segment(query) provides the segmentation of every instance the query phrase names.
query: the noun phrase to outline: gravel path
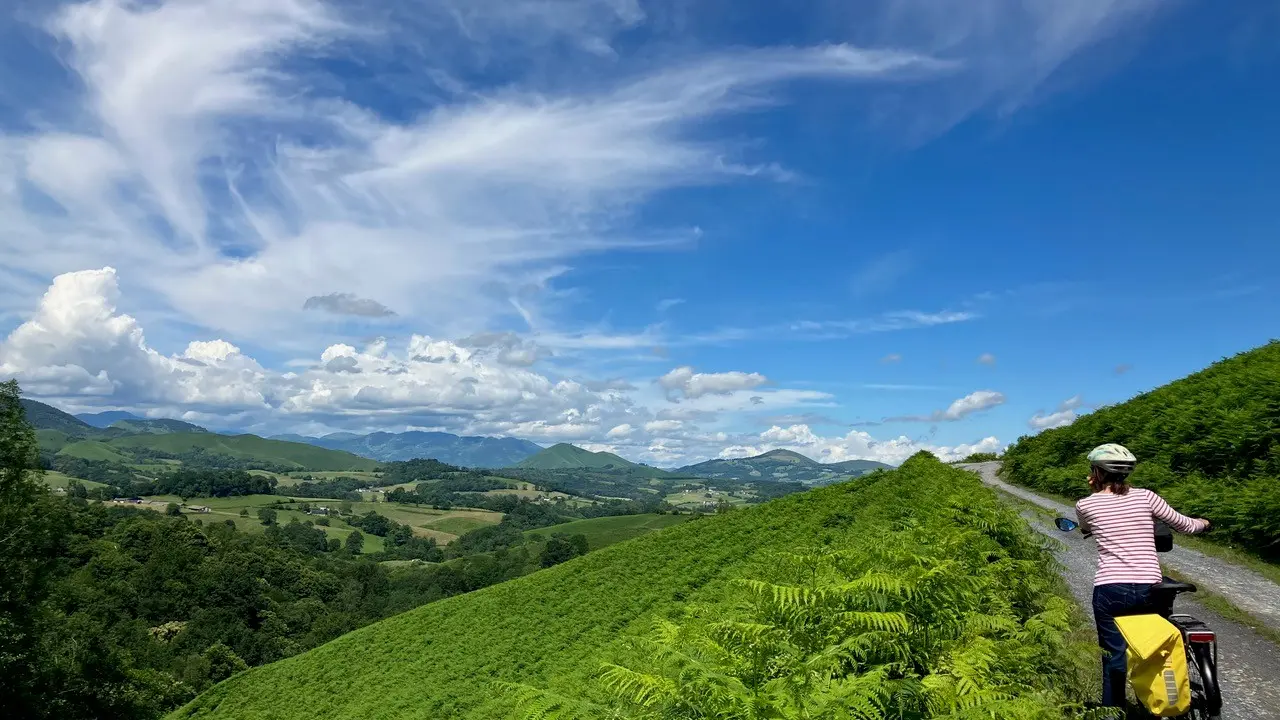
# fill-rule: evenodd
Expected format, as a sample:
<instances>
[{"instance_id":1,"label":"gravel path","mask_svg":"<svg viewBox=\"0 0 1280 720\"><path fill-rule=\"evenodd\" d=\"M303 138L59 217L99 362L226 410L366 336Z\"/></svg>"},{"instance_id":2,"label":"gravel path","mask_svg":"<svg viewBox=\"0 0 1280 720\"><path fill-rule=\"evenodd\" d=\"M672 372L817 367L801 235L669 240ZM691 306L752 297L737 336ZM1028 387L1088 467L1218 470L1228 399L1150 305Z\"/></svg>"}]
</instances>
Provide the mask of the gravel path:
<instances>
[{"instance_id":1,"label":"gravel path","mask_svg":"<svg viewBox=\"0 0 1280 720\"><path fill-rule=\"evenodd\" d=\"M1194 596L1182 595L1177 604L1178 611L1192 615L1205 622L1218 633L1220 679L1224 700L1223 720L1280 720L1280 648L1248 627L1225 619L1194 600ZM1256 573L1175 545L1174 551L1161 554L1161 560L1199 585L1220 595L1274 629L1280 630L1280 587ZM1065 568L1064 575L1073 593L1086 611L1091 614L1092 581L1096 566L1096 552L1093 542L1076 533L1062 533L1040 516L1028 512L1027 517L1033 527L1063 543L1057 557ZM1074 509L1003 482L996 477L1001 463L993 462L959 466L978 473L987 484L1060 515L1075 519Z\"/></svg>"}]
</instances>

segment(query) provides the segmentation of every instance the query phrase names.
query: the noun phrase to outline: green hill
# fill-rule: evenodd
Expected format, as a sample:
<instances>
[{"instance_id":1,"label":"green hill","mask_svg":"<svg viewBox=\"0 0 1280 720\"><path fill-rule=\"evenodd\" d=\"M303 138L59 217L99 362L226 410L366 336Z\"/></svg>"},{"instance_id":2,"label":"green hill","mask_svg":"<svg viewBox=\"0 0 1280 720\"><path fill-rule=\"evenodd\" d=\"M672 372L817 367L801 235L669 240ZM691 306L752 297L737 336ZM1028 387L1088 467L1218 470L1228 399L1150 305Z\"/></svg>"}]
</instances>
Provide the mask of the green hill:
<instances>
[{"instance_id":1,"label":"green hill","mask_svg":"<svg viewBox=\"0 0 1280 720\"><path fill-rule=\"evenodd\" d=\"M1217 538L1232 540L1266 555L1280 558L1280 342L1274 342L1221 361L1204 370L1117 404L1080 417L1071 425L1022 438L1004 453L1004 475L1013 482L1071 497L1086 495L1087 451L1104 442L1122 443L1137 455L1139 462L1132 479L1135 485L1156 489L1182 512L1211 519Z\"/></svg>"},{"instance_id":2,"label":"green hill","mask_svg":"<svg viewBox=\"0 0 1280 720\"><path fill-rule=\"evenodd\" d=\"M60 449L57 454L89 460L114 462L119 463L130 463L131 459L118 451L106 443L94 440L82 440L67 444Z\"/></svg>"},{"instance_id":3,"label":"green hill","mask_svg":"<svg viewBox=\"0 0 1280 720\"><path fill-rule=\"evenodd\" d=\"M132 433L168 434L173 433L208 433L207 429L184 421L159 418L142 418L138 419L124 419L113 422L110 427L120 429Z\"/></svg>"},{"instance_id":4,"label":"green hill","mask_svg":"<svg viewBox=\"0 0 1280 720\"><path fill-rule=\"evenodd\" d=\"M50 405L27 399L22 399L21 403L28 423L37 430L55 430L71 436L86 437L91 437L99 434L99 430L79 419Z\"/></svg>"},{"instance_id":5,"label":"green hill","mask_svg":"<svg viewBox=\"0 0 1280 720\"><path fill-rule=\"evenodd\" d=\"M1085 683L1068 672L1077 656L1091 674L1089 655L1064 642L1071 605L1055 593L1056 574L1041 539L972 475L921 454L897 470L864 482L835 485L726 514L694 520L605 548L532 575L426 605L361 629L300 655L239 674L200 696L170 717L293 720L331 718L427 719L507 717L517 695L533 700L525 717L539 717L537 705L557 704L540 690L612 704L625 702L598 675L606 661L660 675L676 689L692 681L690 671L707 672L706 687L740 681L761 705L782 702L790 693L766 693L759 683L771 679L753 666L794 679L796 692L826 692L829 703L845 703L832 694L872 689L888 703L911 702L915 691L945 709L959 707L962 687L973 693L1007 693L1027 717L1060 717L1069 692ZM659 619L681 621L686 629L654 642L690 642L683 652L697 652L713 636L734 656L718 661L710 654L676 680L653 662L663 655L633 641L651 637ZM874 668L895 658L926 678L923 682L883 680ZM813 717L854 717L843 704ZM809 682L810 673L835 672L834 684ZM748 647L730 639L740 630L756 638ZM842 651L815 640L835 637L846 643ZM599 708L577 716L604 717ZM754 664L739 653L757 652ZM904 710L886 706L886 717ZM521 683L523 690L495 683Z\"/></svg>"},{"instance_id":6,"label":"green hill","mask_svg":"<svg viewBox=\"0 0 1280 720\"><path fill-rule=\"evenodd\" d=\"M628 461L618 455L607 452L592 452L563 442L540 451L518 463L517 468L553 470L566 469L587 469L625 472L653 476L666 475L663 471Z\"/></svg>"},{"instance_id":7,"label":"green hill","mask_svg":"<svg viewBox=\"0 0 1280 720\"><path fill-rule=\"evenodd\" d=\"M554 534L576 535L581 534L587 538L589 549L593 551L658 530L688 521L696 516L691 515L653 514L611 516L578 520L533 530L525 531L526 537L538 537L547 538Z\"/></svg>"},{"instance_id":8,"label":"green hill","mask_svg":"<svg viewBox=\"0 0 1280 720\"><path fill-rule=\"evenodd\" d=\"M126 454L132 450L155 450L176 455L198 451L213 455L257 460L310 470L327 471L372 471L378 467L378 462L341 451L330 450L306 444L267 439L248 434L231 436L202 432L198 433L142 434L119 437L108 442L110 446Z\"/></svg>"},{"instance_id":9,"label":"green hill","mask_svg":"<svg viewBox=\"0 0 1280 720\"><path fill-rule=\"evenodd\" d=\"M711 479L725 479L749 482L771 481L776 482L797 482L813 485L827 484L862 475L877 469L890 468L886 464L868 460L852 460L825 464L793 451L778 448L753 457L729 459L716 459L680 468L678 473Z\"/></svg>"}]
</instances>

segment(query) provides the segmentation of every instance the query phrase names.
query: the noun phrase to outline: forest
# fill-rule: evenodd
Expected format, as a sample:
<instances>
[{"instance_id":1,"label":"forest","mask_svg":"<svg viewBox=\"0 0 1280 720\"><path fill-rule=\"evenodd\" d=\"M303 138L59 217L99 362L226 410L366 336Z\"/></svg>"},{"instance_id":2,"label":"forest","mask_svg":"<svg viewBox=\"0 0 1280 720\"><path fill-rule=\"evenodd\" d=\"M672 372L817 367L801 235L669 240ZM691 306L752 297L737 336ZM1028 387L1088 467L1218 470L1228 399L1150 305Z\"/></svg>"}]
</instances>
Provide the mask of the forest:
<instances>
[{"instance_id":1,"label":"forest","mask_svg":"<svg viewBox=\"0 0 1280 720\"><path fill-rule=\"evenodd\" d=\"M279 523L272 507L258 511L263 533L238 532L233 520L207 522L198 516L167 514L88 501L84 486L72 480L66 497L53 496L43 485L35 434L24 418L15 382L0 384L0 648L0 717L68 719L114 718L155 719L218 681L247 668L289 657L375 621L442 598L475 590L563 562L587 551L585 537L553 534L547 541L527 539L521 531L529 521L522 517L504 525L501 543L465 534L446 549L377 513L351 517L355 529L342 544L308 522ZM240 470L182 470L163 476L164 489L193 495L215 494L263 479ZM384 552L361 556L362 531L384 537ZM446 554L456 559L437 564L390 567L380 560L446 561Z\"/></svg>"},{"instance_id":2,"label":"forest","mask_svg":"<svg viewBox=\"0 0 1280 720\"><path fill-rule=\"evenodd\" d=\"M1022 438L1005 452L1003 472L1010 481L1076 499L1087 493L1087 451L1104 442L1118 442L1134 452L1139 460L1131 482L1158 492L1182 513L1211 520L1211 537L1240 545L1272 560L1280 559L1280 342L1274 342L1223 360L1206 369L1116 405L1101 408L1076 420L1071 425Z\"/></svg>"}]
</instances>

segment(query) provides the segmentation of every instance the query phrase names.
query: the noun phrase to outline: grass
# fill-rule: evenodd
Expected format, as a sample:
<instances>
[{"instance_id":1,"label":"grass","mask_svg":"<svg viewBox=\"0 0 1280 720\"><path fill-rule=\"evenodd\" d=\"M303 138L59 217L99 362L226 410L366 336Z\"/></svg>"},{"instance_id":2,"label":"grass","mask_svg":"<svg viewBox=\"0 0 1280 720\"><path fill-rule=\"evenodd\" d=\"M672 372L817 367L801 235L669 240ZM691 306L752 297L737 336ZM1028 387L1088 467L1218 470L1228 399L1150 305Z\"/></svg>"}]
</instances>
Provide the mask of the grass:
<instances>
[{"instance_id":1,"label":"grass","mask_svg":"<svg viewBox=\"0 0 1280 720\"><path fill-rule=\"evenodd\" d=\"M1273 643L1280 645L1280 632L1266 625L1250 613L1241 609L1224 597L1211 591L1198 587L1196 592L1190 596L1210 610L1230 621L1246 626ZM1165 574L1176 581L1195 583L1195 579L1178 572L1170 568L1163 568Z\"/></svg>"},{"instance_id":2,"label":"grass","mask_svg":"<svg viewBox=\"0 0 1280 720\"><path fill-rule=\"evenodd\" d=\"M65 445L57 454L90 460L105 461L126 464L131 462L131 458L127 457L105 443L92 440L83 440Z\"/></svg>"},{"instance_id":3,"label":"grass","mask_svg":"<svg viewBox=\"0 0 1280 720\"><path fill-rule=\"evenodd\" d=\"M491 685L495 681L518 682L576 695L589 685L604 661L615 659L639 636L648 636L656 618L679 619L691 606L735 602L734 579L768 576L782 554L802 548L838 548L889 528L930 498L962 488L976 497L991 497L971 475L923 458L924 474L916 479L889 472L878 480L836 485L715 516L700 516L597 551L525 577L435 602L348 634L311 651L240 674L213 688L170 717L293 720L329 718L382 718L388 720L505 717L507 706ZM596 521L597 531L620 535L624 521L614 518ZM652 518L636 517L625 522L662 522ZM1063 677L1075 679L1074 668Z\"/></svg>"},{"instance_id":4,"label":"grass","mask_svg":"<svg viewBox=\"0 0 1280 720\"><path fill-rule=\"evenodd\" d=\"M692 520L693 515L677 515L641 514L639 515L613 516L580 520L524 532L526 536L532 538L549 538L552 534L562 533L570 535L581 534L587 538L589 549L593 551L658 530Z\"/></svg>"},{"instance_id":5,"label":"grass","mask_svg":"<svg viewBox=\"0 0 1280 720\"><path fill-rule=\"evenodd\" d=\"M51 488L67 488L70 481L76 479L87 489L106 487L105 484L93 481L80 479L71 477L56 471L46 470L43 476L44 483Z\"/></svg>"}]
</instances>

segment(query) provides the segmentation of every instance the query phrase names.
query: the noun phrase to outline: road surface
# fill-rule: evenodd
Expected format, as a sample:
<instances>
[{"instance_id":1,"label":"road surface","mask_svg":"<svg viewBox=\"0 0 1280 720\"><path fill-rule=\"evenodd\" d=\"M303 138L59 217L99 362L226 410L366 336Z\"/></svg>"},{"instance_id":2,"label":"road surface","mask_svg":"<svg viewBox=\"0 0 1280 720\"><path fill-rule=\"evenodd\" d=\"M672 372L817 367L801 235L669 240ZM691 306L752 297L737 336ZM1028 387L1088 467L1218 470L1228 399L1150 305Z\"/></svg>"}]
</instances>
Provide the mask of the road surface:
<instances>
[{"instance_id":1,"label":"road surface","mask_svg":"<svg viewBox=\"0 0 1280 720\"><path fill-rule=\"evenodd\" d=\"M1220 683L1224 699L1223 720L1280 720L1280 648L1249 627L1225 619L1194 600L1194 596L1182 595L1177 603L1177 610L1203 620L1218 633ZM1219 594L1269 627L1280 631L1280 586L1249 570L1189 549L1175 547L1174 551L1162 554L1162 563L1176 570L1198 585ZM1064 568L1064 576L1077 600L1091 617L1091 600L1093 576L1096 568L1096 552L1093 542L1076 533L1062 533L1040 516L1028 512L1028 520L1037 530L1064 542L1057 555ZM1075 519L1074 509L1021 488L1005 483L998 478L999 461L959 466L979 474L985 483L1062 516Z\"/></svg>"}]
</instances>

